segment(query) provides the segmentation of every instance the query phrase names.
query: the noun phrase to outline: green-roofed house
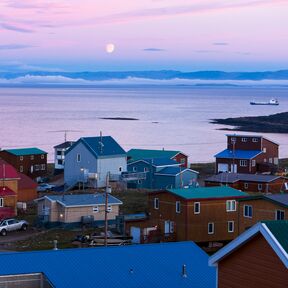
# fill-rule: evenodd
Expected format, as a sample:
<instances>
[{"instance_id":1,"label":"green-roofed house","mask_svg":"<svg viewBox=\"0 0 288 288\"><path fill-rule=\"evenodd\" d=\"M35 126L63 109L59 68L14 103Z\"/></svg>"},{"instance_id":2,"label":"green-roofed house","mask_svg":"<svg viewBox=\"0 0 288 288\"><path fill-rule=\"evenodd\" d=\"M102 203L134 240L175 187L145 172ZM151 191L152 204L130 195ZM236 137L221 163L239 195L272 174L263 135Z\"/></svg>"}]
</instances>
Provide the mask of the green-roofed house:
<instances>
[{"instance_id":1,"label":"green-roofed house","mask_svg":"<svg viewBox=\"0 0 288 288\"><path fill-rule=\"evenodd\" d=\"M9 149L0 151L0 157L7 162L16 168L17 171L22 173L34 179L38 177L41 177L47 174L47 152L44 151L38 148L31 148Z\"/></svg>"},{"instance_id":2,"label":"green-roofed house","mask_svg":"<svg viewBox=\"0 0 288 288\"><path fill-rule=\"evenodd\" d=\"M146 228L157 227L157 234L160 241L185 241L189 240L200 243L205 243L218 241L220 242L229 241L238 236L238 199L248 196L248 194L227 186L219 186L215 187L206 187L175 189L170 189L149 193L148 198L149 219L146 224ZM143 236L149 243L149 235L145 235L145 230ZM136 229L128 227L131 231ZM135 223L130 225L135 227Z\"/></svg>"},{"instance_id":3,"label":"green-roofed house","mask_svg":"<svg viewBox=\"0 0 288 288\"><path fill-rule=\"evenodd\" d=\"M209 265L217 267L217 279L216 287L220 288L261 287L268 287L279 288L288 287L288 220L276 220L272 221L260 221L231 242L209 258Z\"/></svg>"},{"instance_id":4,"label":"green-roofed house","mask_svg":"<svg viewBox=\"0 0 288 288\"><path fill-rule=\"evenodd\" d=\"M139 149L132 149L127 152L127 156L128 164L131 162L134 162L138 160L148 159L161 158L168 158L174 160L182 165L180 166L183 167L188 168L188 156L182 152L181 151L163 150L165 149L159 150Z\"/></svg>"}]
</instances>

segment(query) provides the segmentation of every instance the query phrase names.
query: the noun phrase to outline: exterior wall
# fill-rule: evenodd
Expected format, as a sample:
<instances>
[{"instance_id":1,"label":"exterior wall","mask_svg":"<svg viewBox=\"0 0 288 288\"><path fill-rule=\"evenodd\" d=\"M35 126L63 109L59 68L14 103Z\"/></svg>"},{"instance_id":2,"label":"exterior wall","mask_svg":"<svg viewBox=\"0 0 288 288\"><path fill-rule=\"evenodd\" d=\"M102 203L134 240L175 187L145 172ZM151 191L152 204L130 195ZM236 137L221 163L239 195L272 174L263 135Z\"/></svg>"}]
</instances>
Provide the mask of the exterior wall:
<instances>
[{"instance_id":1,"label":"exterior wall","mask_svg":"<svg viewBox=\"0 0 288 288\"><path fill-rule=\"evenodd\" d=\"M17 210L16 206L17 202L17 197L15 196L0 196L3 200L3 207L0 207L0 220L9 217L13 217L17 215ZM6 210L8 209L9 211Z\"/></svg>"},{"instance_id":2,"label":"exterior wall","mask_svg":"<svg viewBox=\"0 0 288 288\"><path fill-rule=\"evenodd\" d=\"M276 220L276 210L280 210L284 211L285 215L285 220L288 220L288 208L275 204L272 202L267 200L259 199L255 199L253 200L247 200L239 201L239 234L240 234L258 222L264 220ZM244 205L251 205L252 207L252 216L251 218L245 217L244 216Z\"/></svg>"},{"instance_id":3,"label":"exterior wall","mask_svg":"<svg viewBox=\"0 0 288 288\"><path fill-rule=\"evenodd\" d=\"M68 149L62 148L64 149L59 148L55 148L54 151L54 160L55 166L54 164L55 169L64 169L65 152ZM60 161L58 160L62 161L62 164L57 162ZM62 154L60 155L58 155L58 152Z\"/></svg>"},{"instance_id":4,"label":"exterior wall","mask_svg":"<svg viewBox=\"0 0 288 288\"><path fill-rule=\"evenodd\" d=\"M252 166L252 159L234 159L234 165L237 165L237 173L242 173L255 174L257 171L257 166L258 165ZM219 173L218 168L218 164L228 164L228 171L226 172L230 172L232 171L233 159L220 158L216 158L216 173ZM247 166L240 166L240 160L247 160ZM256 163L257 164L257 161L255 157Z\"/></svg>"},{"instance_id":5,"label":"exterior wall","mask_svg":"<svg viewBox=\"0 0 288 288\"><path fill-rule=\"evenodd\" d=\"M218 263L218 288L231 288L254 287L268 287L279 288L288 287L288 274L285 266L262 235L258 234L251 240L226 257Z\"/></svg>"},{"instance_id":6,"label":"exterior wall","mask_svg":"<svg viewBox=\"0 0 288 288\"><path fill-rule=\"evenodd\" d=\"M3 179L0 179L0 187L1 187L5 186L9 188L17 194L18 194L18 179L7 179L9 180L5 179L3 182Z\"/></svg>"},{"instance_id":7,"label":"exterior wall","mask_svg":"<svg viewBox=\"0 0 288 288\"><path fill-rule=\"evenodd\" d=\"M4 150L0 152L0 157L13 166L17 171L27 175L28 176L32 178L40 177L46 175L47 173L47 154L28 155L22 156L18 156L11 154ZM23 157L23 160L19 160L22 159L22 158L19 157ZM33 159L30 158L32 157Z\"/></svg>"},{"instance_id":8,"label":"exterior wall","mask_svg":"<svg viewBox=\"0 0 288 288\"><path fill-rule=\"evenodd\" d=\"M263 138L260 136L253 137L241 136L233 136L235 135L227 136L227 149L232 150L233 150L233 144L231 140L231 138L236 138L235 146L234 148L238 150L262 150L261 139ZM253 138L257 138L258 140L258 142L253 142L252 140ZM248 142L244 142L243 143L242 138L246 138Z\"/></svg>"},{"instance_id":9,"label":"exterior wall","mask_svg":"<svg viewBox=\"0 0 288 288\"><path fill-rule=\"evenodd\" d=\"M178 153L175 157L171 158L179 163L181 163L181 167L187 168L188 166L188 157L182 153Z\"/></svg>"},{"instance_id":10,"label":"exterior wall","mask_svg":"<svg viewBox=\"0 0 288 288\"><path fill-rule=\"evenodd\" d=\"M141 188L152 189L154 185L154 180L152 176L155 171L155 167L154 167L150 164L140 161L138 162L132 163L127 165L127 171L131 173L134 173L145 172L144 170L148 171L147 172L146 175L146 179L141 180L139 184L137 180L133 181L128 182L133 184L131 185L135 188ZM135 168L136 170L136 171L134 170ZM152 174L151 172L152 170Z\"/></svg>"},{"instance_id":11,"label":"exterior wall","mask_svg":"<svg viewBox=\"0 0 288 288\"><path fill-rule=\"evenodd\" d=\"M36 199L38 195L37 193L37 189L36 188L32 188L30 189L23 189L19 190L17 195L18 197L18 202L27 202L32 201Z\"/></svg>"},{"instance_id":12,"label":"exterior wall","mask_svg":"<svg viewBox=\"0 0 288 288\"><path fill-rule=\"evenodd\" d=\"M49 200L44 198L44 199L38 201L37 204L37 215L40 216L47 216L49 222L58 222L59 217L60 213L59 208L56 202L54 201L49 201Z\"/></svg>"}]
</instances>

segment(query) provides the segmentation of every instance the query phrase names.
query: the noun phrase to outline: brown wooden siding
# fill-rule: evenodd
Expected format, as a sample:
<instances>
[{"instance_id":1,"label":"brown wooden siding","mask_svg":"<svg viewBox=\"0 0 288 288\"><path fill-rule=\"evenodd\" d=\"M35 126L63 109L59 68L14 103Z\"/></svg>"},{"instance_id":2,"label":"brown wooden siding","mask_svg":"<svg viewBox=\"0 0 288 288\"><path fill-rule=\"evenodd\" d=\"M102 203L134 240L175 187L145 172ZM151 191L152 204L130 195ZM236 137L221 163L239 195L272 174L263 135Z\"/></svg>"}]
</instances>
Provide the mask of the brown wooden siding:
<instances>
[{"instance_id":1,"label":"brown wooden siding","mask_svg":"<svg viewBox=\"0 0 288 288\"><path fill-rule=\"evenodd\" d=\"M240 150L261 150L261 137L254 137L236 136L227 136L227 149L232 150L233 150L233 145L231 139L232 137L236 138L235 149ZM252 140L253 138L257 138L258 140L258 142L253 142ZM246 138L247 140L247 142L242 142L242 138Z\"/></svg>"},{"instance_id":2,"label":"brown wooden siding","mask_svg":"<svg viewBox=\"0 0 288 288\"><path fill-rule=\"evenodd\" d=\"M182 167L183 167L187 168L188 166L188 157L185 155L181 153L177 154L173 159L174 160L178 162L178 163L182 163L181 166ZM186 160L183 162L181 162L183 158L184 159Z\"/></svg>"},{"instance_id":3,"label":"brown wooden siding","mask_svg":"<svg viewBox=\"0 0 288 288\"><path fill-rule=\"evenodd\" d=\"M262 235L258 234L252 239L237 250L229 255L218 263L218 288L241 288L245 287L254 288L270 287L277 288L281 288L288 287L288 272L286 268Z\"/></svg>"}]
</instances>

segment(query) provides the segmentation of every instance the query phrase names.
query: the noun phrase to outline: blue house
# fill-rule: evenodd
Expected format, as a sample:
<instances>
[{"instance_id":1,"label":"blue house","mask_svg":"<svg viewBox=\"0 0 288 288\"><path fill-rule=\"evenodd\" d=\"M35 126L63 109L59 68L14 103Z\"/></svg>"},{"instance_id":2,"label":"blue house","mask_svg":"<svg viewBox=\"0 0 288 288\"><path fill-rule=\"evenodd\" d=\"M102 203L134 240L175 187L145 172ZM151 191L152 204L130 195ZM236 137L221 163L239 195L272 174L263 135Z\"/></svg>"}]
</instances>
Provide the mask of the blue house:
<instances>
[{"instance_id":1,"label":"blue house","mask_svg":"<svg viewBox=\"0 0 288 288\"><path fill-rule=\"evenodd\" d=\"M106 177L108 172L116 179L120 177L121 174L127 170L126 152L123 149L111 136L103 136L98 137L83 137L73 144L71 148L65 153L64 176L65 185L71 186L81 182L83 183L92 182L94 187L106 187Z\"/></svg>"},{"instance_id":2,"label":"blue house","mask_svg":"<svg viewBox=\"0 0 288 288\"><path fill-rule=\"evenodd\" d=\"M13 283L18 282L20 288L36 287L79 288L79 287L92 288L98 287L107 288L139 287L144 288L149 288L154 287L161 288L174 287L189 288L193 287L202 288L214 288L216 284L216 268L208 266L208 255L195 244L192 242L180 242L176 243L169 243L125 246L118 247L88 248L25 252L0 253L0 262L6 265L1 265L0 274L0 286L11 287L6 285L9 281Z\"/></svg>"},{"instance_id":3,"label":"blue house","mask_svg":"<svg viewBox=\"0 0 288 288\"><path fill-rule=\"evenodd\" d=\"M166 158L154 158L150 159L142 159L127 163L127 169L129 173L146 173L146 179L136 180L131 181L128 183L128 187L135 188L156 189L179 188L186 186L195 186L197 183L198 172L190 169L181 167L181 164L172 159Z\"/></svg>"}]
</instances>

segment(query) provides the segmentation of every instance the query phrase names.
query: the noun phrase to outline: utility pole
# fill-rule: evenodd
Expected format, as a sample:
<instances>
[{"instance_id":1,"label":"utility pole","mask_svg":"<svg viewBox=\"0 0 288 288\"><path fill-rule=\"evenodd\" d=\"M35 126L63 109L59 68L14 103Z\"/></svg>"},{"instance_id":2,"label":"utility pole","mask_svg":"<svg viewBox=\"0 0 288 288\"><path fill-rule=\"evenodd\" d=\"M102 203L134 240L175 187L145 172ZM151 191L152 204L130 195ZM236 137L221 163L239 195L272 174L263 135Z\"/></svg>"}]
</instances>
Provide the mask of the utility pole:
<instances>
[{"instance_id":1,"label":"utility pole","mask_svg":"<svg viewBox=\"0 0 288 288\"><path fill-rule=\"evenodd\" d=\"M108 230L108 194L112 193L111 192L111 187L109 186L109 182L110 172L107 172L106 179L105 197L105 230L104 246L107 247Z\"/></svg>"},{"instance_id":2,"label":"utility pole","mask_svg":"<svg viewBox=\"0 0 288 288\"><path fill-rule=\"evenodd\" d=\"M232 171L230 172L235 173L235 148L236 138L234 137L232 138L231 139L233 147L233 154L232 165L232 170L231 168Z\"/></svg>"}]
</instances>

